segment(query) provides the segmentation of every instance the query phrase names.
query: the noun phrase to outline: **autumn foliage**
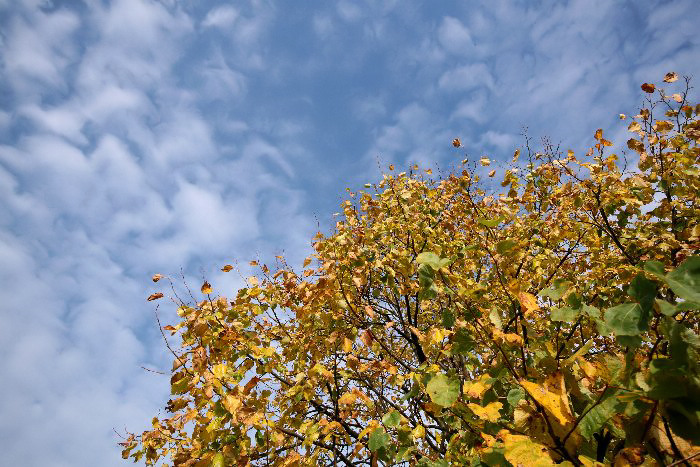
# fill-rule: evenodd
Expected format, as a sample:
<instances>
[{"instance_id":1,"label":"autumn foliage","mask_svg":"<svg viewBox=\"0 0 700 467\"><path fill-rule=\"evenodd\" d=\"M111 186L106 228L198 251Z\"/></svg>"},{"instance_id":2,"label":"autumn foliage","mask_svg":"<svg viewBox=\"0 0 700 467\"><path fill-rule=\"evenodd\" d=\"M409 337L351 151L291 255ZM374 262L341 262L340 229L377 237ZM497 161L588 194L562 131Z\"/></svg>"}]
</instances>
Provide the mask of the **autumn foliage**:
<instances>
[{"instance_id":1,"label":"autumn foliage","mask_svg":"<svg viewBox=\"0 0 700 467\"><path fill-rule=\"evenodd\" d=\"M179 323L165 327L174 356L167 416L153 418L152 428L123 442L123 457L154 463L162 457L176 465L514 465L663 465L698 462L700 449L700 345L698 312L700 308L700 108L688 102L689 84L670 72L661 85L643 84L647 102L635 117L620 115L631 134L623 149L614 155L601 129L594 133L593 147L578 154L545 143L539 153L531 149L529 139L510 161L498 166L484 157L471 166L469 158L452 173L439 177L413 166L409 173L390 171L377 183L347 197L334 232L313 238L314 252L297 272L280 261L275 268L252 262L258 273L230 299L218 295L205 282L200 303L178 302Z\"/></svg>"}]
</instances>

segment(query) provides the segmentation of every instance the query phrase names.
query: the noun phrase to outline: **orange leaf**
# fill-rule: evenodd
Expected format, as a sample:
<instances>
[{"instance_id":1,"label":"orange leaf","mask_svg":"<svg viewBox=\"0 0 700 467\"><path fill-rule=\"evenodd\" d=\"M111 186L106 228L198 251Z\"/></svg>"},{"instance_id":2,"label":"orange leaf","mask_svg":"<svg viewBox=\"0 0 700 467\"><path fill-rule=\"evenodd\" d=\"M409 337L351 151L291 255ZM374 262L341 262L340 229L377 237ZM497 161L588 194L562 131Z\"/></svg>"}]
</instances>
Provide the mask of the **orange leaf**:
<instances>
[{"instance_id":1,"label":"orange leaf","mask_svg":"<svg viewBox=\"0 0 700 467\"><path fill-rule=\"evenodd\" d=\"M360 338L363 343L368 347L372 346L373 338L372 333L368 330L366 330L360 334Z\"/></svg>"},{"instance_id":2,"label":"orange leaf","mask_svg":"<svg viewBox=\"0 0 700 467\"><path fill-rule=\"evenodd\" d=\"M594 135L594 137L596 140L600 140L602 139L603 131L602 129L597 129Z\"/></svg>"},{"instance_id":3,"label":"orange leaf","mask_svg":"<svg viewBox=\"0 0 700 467\"><path fill-rule=\"evenodd\" d=\"M458 138L456 138L452 140L452 145L457 148L461 146L461 142Z\"/></svg>"},{"instance_id":4,"label":"orange leaf","mask_svg":"<svg viewBox=\"0 0 700 467\"><path fill-rule=\"evenodd\" d=\"M641 88L644 92L649 93L653 93L655 89L655 85L650 83L645 83L641 85Z\"/></svg>"},{"instance_id":5,"label":"orange leaf","mask_svg":"<svg viewBox=\"0 0 700 467\"><path fill-rule=\"evenodd\" d=\"M152 293L147 299L147 301L151 301L159 299L163 297L163 294L161 293Z\"/></svg>"},{"instance_id":6,"label":"orange leaf","mask_svg":"<svg viewBox=\"0 0 700 467\"><path fill-rule=\"evenodd\" d=\"M154 274L152 278L153 282L158 282L163 276L160 274Z\"/></svg>"},{"instance_id":7,"label":"orange leaf","mask_svg":"<svg viewBox=\"0 0 700 467\"><path fill-rule=\"evenodd\" d=\"M525 292L521 292L518 296L521 306L521 308L525 316L527 316L535 311L537 311L539 308L536 297L531 294Z\"/></svg>"},{"instance_id":8,"label":"orange leaf","mask_svg":"<svg viewBox=\"0 0 700 467\"><path fill-rule=\"evenodd\" d=\"M232 270L233 268L233 266L228 264L223 267L220 269L224 272L228 272Z\"/></svg>"},{"instance_id":9,"label":"orange leaf","mask_svg":"<svg viewBox=\"0 0 700 467\"><path fill-rule=\"evenodd\" d=\"M206 281L202 284L201 288L201 292L204 294L211 294L212 292L212 288L210 284Z\"/></svg>"}]
</instances>

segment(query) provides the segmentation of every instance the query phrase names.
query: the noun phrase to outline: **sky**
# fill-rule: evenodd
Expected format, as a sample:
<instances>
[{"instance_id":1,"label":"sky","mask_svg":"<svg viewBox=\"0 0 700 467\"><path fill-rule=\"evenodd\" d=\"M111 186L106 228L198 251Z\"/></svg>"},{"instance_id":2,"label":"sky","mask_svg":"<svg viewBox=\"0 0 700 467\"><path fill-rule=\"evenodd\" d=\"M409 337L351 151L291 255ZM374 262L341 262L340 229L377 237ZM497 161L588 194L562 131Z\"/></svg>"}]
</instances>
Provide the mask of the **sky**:
<instances>
[{"instance_id":1,"label":"sky","mask_svg":"<svg viewBox=\"0 0 700 467\"><path fill-rule=\"evenodd\" d=\"M168 372L172 361L160 335L149 293L169 290L149 280L157 272L197 289L205 277L221 295L234 296L250 260L259 258L273 266L275 255L284 254L294 266L311 252L310 241L315 231L332 232L334 214L347 191L378 180L389 163L403 169L414 163L447 171L463 158L491 157L497 169L523 142L523 128L536 144L545 136L565 149L586 152L596 128L604 128L606 138L623 143L628 138L618 113L635 114L643 100L642 82L658 82L670 71L700 79L700 6L696 0L650 1L350 1L72 0L0 0L0 464L30 466L122 465L117 433L144 431L168 400L169 377L142 368ZM164 325L175 321L174 305L163 298L159 313ZM241 274L220 272L225 263L240 263ZM455 150L450 141L458 136L465 147Z\"/></svg>"}]
</instances>

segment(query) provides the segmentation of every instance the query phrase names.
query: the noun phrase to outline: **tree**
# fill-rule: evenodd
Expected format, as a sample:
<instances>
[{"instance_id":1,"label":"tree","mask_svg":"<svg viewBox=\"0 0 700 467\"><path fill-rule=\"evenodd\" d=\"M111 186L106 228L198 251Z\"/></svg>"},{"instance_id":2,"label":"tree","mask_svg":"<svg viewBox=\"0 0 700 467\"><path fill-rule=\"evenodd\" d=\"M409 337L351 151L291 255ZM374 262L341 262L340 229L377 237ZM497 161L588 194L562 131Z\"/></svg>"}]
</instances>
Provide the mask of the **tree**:
<instances>
[{"instance_id":1,"label":"tree","mask_svg":"<svg viewBox=\"0 0 700 467\"><path fill-rule=\"evenodd\" d=\"M700 450L700 345L698 312L700 308L700 147L700 107L688 104L689 79L681 92L670 95L648 83L641 87L649 95L639 114L630 118L627 160L609 152L610 143L597 129L594 146L581 157L545 142L542 152L533 152L527 139L524 146L503 169L502 193L489 189L466 159L457 171L441 178L414 166L409 173L391 171L367 190L349 194L333 234L314 237L314 252L297 273L282 260L274 270L252 261L259 273L231 299L215 296L208 282L202 286L203 299L194 305L178 301L179 324L162 328L180 336L183 345L175 352L167 417L153 419L153 428L123 442L123 456L152 463L167 455L175 465L482 465L595 465L599 462L621 465L685 463ZM669 72L664 82L675 82L678 75Z\"/></svg>"}]
</instances>

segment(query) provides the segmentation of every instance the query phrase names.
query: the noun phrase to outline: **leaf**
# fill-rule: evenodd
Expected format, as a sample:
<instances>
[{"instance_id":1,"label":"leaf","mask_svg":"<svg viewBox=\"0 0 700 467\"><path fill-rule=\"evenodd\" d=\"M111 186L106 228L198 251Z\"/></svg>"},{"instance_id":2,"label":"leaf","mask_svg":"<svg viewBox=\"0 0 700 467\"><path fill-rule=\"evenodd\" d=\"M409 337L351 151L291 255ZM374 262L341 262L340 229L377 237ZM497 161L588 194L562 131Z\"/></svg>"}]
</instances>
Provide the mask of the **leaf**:
<instances>
[{"instance_id":1,"label":"leaf","mask_svg":"<svg viewBox=\"0 0 700 467\"><path fill-rule=\"evenodd\" d=\"M343 405L352 405L358 397L355 393L351 392L347 392L341 396L338 400L338 404Z\"/></svg>"},{"instance_id":2,"label":"leaf","mask_svg":"<svg viewBox=\"0 0 700 467\"><path fill-rule=\"evenodd\" d=\"M373 342L373 337L371 331L367 330L364 330L360 335L360 339L367 347L371 347L371 346Z\"/></svg>"},{"instance_id":3,"label":"leaf","mask_svg":"<svg viewBox=\"0 0 700 467\"><path fill-rule=\"evenodd\" d=\"M453 313L452 312L448 310L444 310L441 315L443 327L447 329L452 329L455 323L455 317Z\"/></svg>"},{"instance_id":4,"label":"leaf","mask_svg":"<svg viewBox=\"0 0 700 467\"><path fill-rule=\"evenodd\" d=\"M520 385L527 391L529 395L545 408L545 410L556 418L560 424L565 426L575 420L569 404L568 397L564 382L563 373L559 372L553 374L549 377L541 384L521 380Z\"/></svg>"},{"instance_id":5,"label":"leaf","mask_svg":"<svg viewBox=\"0 0 700 467\"><path fill-rule=\"evenodd\" d=\"M549 298L554 301L558 301L564 296L571 286L571 282L561 279L556 279L550 286L540 291L539 296L545 298Z\"/></svg>"},{"instance_id":6,"label":"leaf","mask_svg":"<svg viewBox=\"0 0 700 467\"><path fill-rule=\"evenodd\" d=\"M640 327L640 319L643 313L641 306L637 303L626 303L605 310L604 319L606 325L610 327L616 335L636 336L643 330Z\"/></svg>"},{"instance_id":7,"label":"leaf","mask_svg":"<svg viewBox=\"0 0 700 467\"><path fill-rule=\"evenodd\" d=\"M388 434L384 430L382 427L378 427L370 434L368 444L368 448L373 452L385 447L389 444L390 438Z\"/></svg>"},{"instance_id":8,"label":"leaf","mask_svg":"<svg viewBox=\"0 0 700 467\"><path fill-rule=\"evenodd\" d=\"M155 274L152 276L152 280L153 282L157 282L164 277L160 274Z\"/></svg>"},{"instance_id":9,"label":"leaf","mask_svg":"<svg viewBox=\"0 0 700 467\"><path fill-rule=\"evenodd\" d=\"M504 219L503 217L499 217L495 219L490 219L480 218L476 221L480 224L487 227L495 227L499 225Z\"/></svg>"},{"instance_id":10,"label":"leaf","mask_svg":"<svg viewBox=\"0 0 700 467\"><path fill-rule=\"evenodd\" d=\"M453 336L452 341L452 353L466 355L474 348L475 342L472 338L468 331L464 328L458 328Z\"/></svg>"},{"instance_id":11,"label":"leaf","mask_svg":"<svg viewBox=\"0 0 700 467\"><path fill-rule=\"evenodd\" d=\"M488 174L489 177L493 177L496 173L496 172L495 168L494 170L491 170Z\"/></svg>"},{"instance_id":12,"label":"leaf","mask_svg":"<svg viewBox=\"0 0 700 467\"><path fill-rule=\"evenodd\" d=\"M574 322L580 313L580 310L564 306L565 307L552 308L551 311L550 317L552 321L563 322Z\"/></svg>"},{"instance_id":13,"label":"leaf","mask_svg":"<svg viewBox=\"0 0 700 467\"><path fill-rule=\"evenodd\" d=\"M612 397L613 393L611 392L602 402L588 411L581 420L577 428L579 432L586 440L590 441L595 433L599 432L606 422L611 419L616 412L616 406L619 403L615 397ZM587 407L584 412L589 409Z\"/></svg>"},{"instance_id":14,"label":"leaf","mask_svg":"<svg viewBox=\"0 0 700 467\"><path fill-rule=\"evenodd\" d=\"M483 420L486 420L492 422L496 422L499 418L499 412L503 405L502 403L498 402L492 402L483 407L473 403L468 403L467 405L472 412L478 417Z\"/></svg>"},{"instance_id":15,"label":"leaf","mask_svg":"<svg viewBox=\"0 0 700 467\"><path fill-rule=\"evenodd\" d=\"M432 252L424 252L417 255L416 260L419 264L424 265L430 266L433 270L437 271L441 268L448 265L451 261L448 259L439 257L438 255Z\"/></svg>"},{"instance_id":16,"label":"leaf","mask_svg":"<svg viewBox=\"0 0 700 467\"><path fill-rule=\"evenodd\" d=\"M665 279L668 284L676 295L685 300L697 302L700 302L700 256L690 256L683 263L674 270L667 274Z\"/></svg>"},{"instance_id":17,"label":"leaf","mask_svg":"<svg viewBox=\"0 0 700 467\"><path fill-rule=\"evenodd\" d=\"M489 166L491 162L489 158L485 157L482 157L480 160L481 165L484 166Z\"/></svg>"},{"instance_id":18,"label":"leaf","mask_svg":"<svg viewBox=\"0 0 700 467\"><path fill-rule=\"evenodd\" d=\"M549 450L545 445L535 442L528 436L506 433L502 437L504 445L503 456L514 466L543 467L548 467L556 465L549 455Z\"/></svg>"},{"instance_id":19,"label":"leaf","mask_svg":"<svg viewBox=\"0 0 700 467\"><path fill-rule=\"evenodd\" d=\"M201 288L201 292L204 294L211 294L212 292L212 288L210 284L206 281L202 284Z\"/></svg>"},{"instance_id":20,"label":"leaf","mask_svg":"<svg viewBox=\"0 0 700 467\"><path fill-rule=\"evenodd\" d=\"M512 240L508 239L500 241L496 244L496 250L499 254L503 255L513 248L516 244L517 243Z\"/></svg>"},{"instance_id":21,"label":"leaf","mask_svg":"<svg viewBox=\"0 0 700 467\"><path fill-rule=\"evenodd\" d=\"M492 386L495 381L496 380L486 373L481 375L479 379L474 381L465 381L463 388L464 393L469 397L477 399L481 398L484 393Z\"/></svg>"},{"instance_id":22,"label":"leaf","mask_svg":"<svg viewBox=\"0 0 700 467\"><path fill-rule=\"evenodd\" d=\"M603 130L601 129L597 129L594 135L594 138L597 140L601 140L603 136Z\"/></svg>"},{"instance_id":23,"label":"leaf","mask_svg":"<svg viewBox=\"0 0 700 467\"><path fill-rule=\"evenodd\" d=\"M229 264L227 264L221 268L221 271L226 272L231 272L229 271L233 270L233 266Z\"/></svg>"},{"instance_id":24,"label":"leaf","mask_svg":"<svg viewBox=\"0 0 700 467\"><path fill-rule=\"evenodd\" d=\"M540 309L536 297L531 294L524 292L518 293L518 299L520 303L522 312L526 317L531 314Z\"/></svg>"},{"instance_id":25,"label":"leaf","mask_svg":"<svg viewBox=\"0 0 700 467\"><path fill-rule=\"evenodd\" d=\"M452 144L454 147L459 148L461 146L461 142L459 138L455 138L454 140L453 138Z\"/></svg>"},{"instance_id":26,"label":"leaf","mask_svg":"<svg viewBox=\"0 0 700 467\"><path fill-rule=\"evenodd\" d=\"M225 459L223 453L216 453L212 459L211 463L211 467L225 467Z\"/></svg>"},{"instance_id":27,"label":"leaf","mask_svg":"<svg viewBox=\"0 0 700 467\"><path fill-rule=\"evenodd\" d=\"M525 391L521 388L517 387L510 390L507 395L507 400L512 407L516 407L519 401L525 398Z\"/></svg>"},{"instance_id":28,"label":"leaf","mask_svg":"<svg viewBox=\"0 0 700 467\"><path fill-rule=\"evenodd\" d=\"M426 390L432 402L443 407L451 407L456 401L460 392L460 380L455 377L451 377L440 373L431 378L426 387Z\"/></svg>"},{"instance_id":29,"label":"leaf","mask_svg":"<svg viewBox=\"0 0 700 467\"><path fill-rule=\"evenodd\" d=\"M645 83L641 85L641 88L644 92L649 93L653 93L655 89L655 84Z\"/></svg>"},{"instance_id":30,"label":"leaf","mask_svg":"<svg viewBox=\"0 0 700 467\"><path fill-rule=\"evenodd\" d=\"M150 295L147 299L147 301L153 301L161 298L164 296L162 292L161 294L160 292L158 293L154 293Z\"/></svg>"},{"instance_id":31,"label":"leaf","mask_svg":"<svg viewBox=\"0 0 700 467\"><path fill-rule=\"evenodd\" d=\"M668 83L672 83L678 80L678 76L677 73L673 72L670 72L665 74L663 81Z\"/></svg>"},{"instance_id":32,"label":"leaf","mask_svg":"<svg viewBox=\"0 0 700 467\"><path fill-rule=\"evenodd\" d=\"M384 415L382 421L386 426L391 428L396 427L400 424L401 416L398 411L393 410Z\"/></svg>"}]
</instances>

